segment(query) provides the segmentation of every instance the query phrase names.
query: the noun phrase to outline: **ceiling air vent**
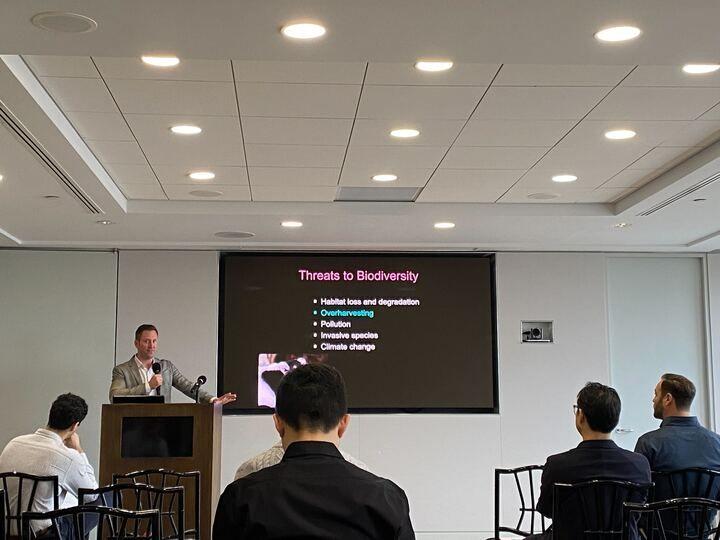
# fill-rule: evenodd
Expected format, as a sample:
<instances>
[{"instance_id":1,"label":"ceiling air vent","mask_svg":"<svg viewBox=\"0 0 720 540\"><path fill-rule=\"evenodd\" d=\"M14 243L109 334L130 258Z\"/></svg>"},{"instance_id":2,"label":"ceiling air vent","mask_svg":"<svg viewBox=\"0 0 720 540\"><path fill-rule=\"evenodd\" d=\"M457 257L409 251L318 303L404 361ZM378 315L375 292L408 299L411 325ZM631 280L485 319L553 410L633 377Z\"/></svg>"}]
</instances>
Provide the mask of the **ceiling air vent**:
<instances>
[{"instance_id":1,"label":"ceiling air vent","mask_svg":"<svg viewBox=\"0 0 720 540\"><path fill-rule=\"evenodd\" d=\"M18 139L29 151L33 153L36 157L67 191L91 213L96 214L102 213L101 209L94 203L52 157L48 154L42 146L34 137L11 112L5 106L0 100L0 123L4 124Z\"/></svg>"},{"instance_id":2,"label":"ceiling air vent","mask_svg":"<svg viewBox=\"0 0 720 540\"><path fill-rule=\"evenodd\" d=\"M413 202L421 189L417 187L341 187L337 190L335 201L338 202Z\"/></svg>"},{"instance_id":3,"label":"ceiling air vent","mask_svg":"<svg viewBox=\"0 0 720 540\"><path fill-rule=\"evenodd\" d=\"M695 192L711 184L720 179L720 173L717 173L709 177L694 184L653 206L637 215L641 216L647 216L652 214Z\"/></svg>"}]
</instances>

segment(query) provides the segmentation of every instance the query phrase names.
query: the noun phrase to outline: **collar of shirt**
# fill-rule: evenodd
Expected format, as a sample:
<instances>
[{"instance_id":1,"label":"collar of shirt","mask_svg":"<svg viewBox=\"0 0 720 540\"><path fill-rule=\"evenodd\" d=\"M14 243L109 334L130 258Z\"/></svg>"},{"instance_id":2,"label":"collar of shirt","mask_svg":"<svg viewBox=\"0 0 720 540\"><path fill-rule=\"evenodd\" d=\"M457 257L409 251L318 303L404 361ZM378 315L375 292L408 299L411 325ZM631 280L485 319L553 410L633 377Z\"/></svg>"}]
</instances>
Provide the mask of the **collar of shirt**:
<instances>
[{"instance_id":1,"label":"collar of shirt","mask_svg":"<svg viewBox=\"0 0 720 540\"><path fill-rule=\"evenodd\" d=\"M330 457L334 457L342 459L342 455L336 445L330 442L318 441L296 441L289 445L284 454L283 460L312 455L321 455Z\"/></svg>"},{"instance_id":2,"label":"collar of shirt","mask_svg":"<svg viewBox=\"0 0 720 540\"><path fill-rule=\"evenodd\" d=\"M152 369L152 365L155 360L155 358L153 358L153 360L150 364L148 368L146 368L136 355L134 355L134 359L138 368L145 372Z\"/></svg>"},{"instance_id":3,"label":"collar of shirt","mask_svg":"<svg viewBox=\"0 0 720 540\"><path fill-rule=\"evenodd\" d=\"M36 434L53 440L59 445L64 447L65 446L64 442L60 436L55 432L44 428L40 428L35 431Z\"/></svg>"},{"instance_id":4,"label":"collar of shirt","mask_svg":"<svg viewBox=\"0 0 720 540\"><path fill-rule=\"evenodd\" d=\"M591 440L583 441L579 443L578 448L617 448L616 443L612 440L607 439L603 440Z\"/></svg>"},{"instance_id":5,"label":"collar of shirt","mask_svg":"<svg viewBox=\"0 0 720 540\"><path fill-rule=\"evenodd\" d=\"M664 419L661 424L661 427L676 426L692 427L696 427L700 426L699 422L696 416L689 416L685 417L677 416L671 416Z\"/></svg>"}]
</instances>

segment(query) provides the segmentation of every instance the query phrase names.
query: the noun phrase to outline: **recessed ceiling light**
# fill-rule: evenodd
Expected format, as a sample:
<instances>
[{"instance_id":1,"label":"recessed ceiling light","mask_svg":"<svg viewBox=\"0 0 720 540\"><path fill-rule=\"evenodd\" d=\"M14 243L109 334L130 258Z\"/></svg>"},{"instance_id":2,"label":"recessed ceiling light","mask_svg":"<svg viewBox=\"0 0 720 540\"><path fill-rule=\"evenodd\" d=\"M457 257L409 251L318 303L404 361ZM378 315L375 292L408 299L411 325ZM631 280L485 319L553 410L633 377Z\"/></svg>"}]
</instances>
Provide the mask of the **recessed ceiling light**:
<instances>
[{"instance_id":1,"label":"recessed ceiling light","mask_svg":"<svg viewBox=\"0 0 720 540\"><path fill-rule=\"evenodd\" d=\"M193 135L201 133L203 131L200 127L192 125L176 125L169 128L173 133L183 135Z\"/></svg>"},{"instance_id":2,"label":"recessed ceiling light","mask_svg":"<svg viewBox=\"0 0 720 540\"><path fill-rule=\"evenodd\" d=\"M627 228L631 226L631 223L623 222L619 222L614 225L614 228L620 229Z\"/></svg>"},{"instance_id":3,"label":"recessed ceiling light","mask_svg":"<svg viewBox=\"0 0 720 540\"><path fill-rule=\"evenodd\" d=\"M206 181L211 180L215 178L215 173L208 171L196 171L189 174L189 177L194 180L202 181Z\"/></svg>"},{"instance_id":4,"label":"recessed ceiling light","mask_svg":"<svg viewBox=\"0 0 720 540\"><path fill-rule=\"evenodd\" d=\"M415 63L415 68L421 71L430 72L440 72L448 70L453 67L453 61L419 61Z\"/></svg>"},{"instance_id":5,"label":"recessed ceiling light","mask_svg":"<svg viewBox=\"0 0 720 540\"><path fill-rule=\"evenodd\" d=\"M103 225L111 225L115 223L109 220L100 220L95 222L98 224Z\"/></svg>"},{"instance_id":6,"label":"recessed ceiling light","mask_svg":"<svg viewBox=\"0 0 720 540\"><path fill-rule=\"evenodd\" d=\"M159 67L172 67L178 65L180 61L177 57L173 56L142 56L141 58L144 63L152 66Z\"/></svg>"},{"instance_id":7,"label":"recessed ceiling light","mask_svg":"<svg viewBox=\"0 0 720 540\"><path fill-rule=\"evenodd\" d=\"M615 130L606 131L604 135L607 139L614 140L623 140L632 138L636 136L636 132L632 130L626 129L619 129Z\"/></svg>"},{"instance_id":8,"label":"recessed ceiling light","mask_svg":"<svg viewBox=\"0 0 720 540\"><path fill-rule=\"evenodd\" d=\"M4 176L0 174L0 181L2 181L4 177L2 177Z\"/></svg>"},{"instance_id":9,"label":"recessed ceiling light","mask_svg":"<svg viewBox=\"0 0 720 540\"><path fill-rule=\"evenodd\" d=\"M682 69L685 73L692 74L705 74L714 72L720 70L720 64L685 64Z\"/></svg>"},{"instance_id":10,"label":"recessed ceiling light","mask_svg":"<svg viewBox=\"0 0 720 540\"><path fill-rule=\"evenodd\" d=\"M407 128L402 128L398 129L395 129L390 132L390 135L397 138L412 138L416 137L421 133L417 129Z\"/></svg>"},{"instance_id":11,"label":"recessed ceiling light","mask_svg":"<svg viewBox=\"0 0 720 540\"><path fill-rule=\"evenodd\" d=\"M455 223L451 222L438 222L434 224L434 228L439 229L451 229L455 227Z\"/></svg>"},{"instance_id":12,"label":"recessed ceiling light","mask_svg":"<svg viewBox=\"0 0 720 540\"><path fill-rule=\"evenodd\" d=\"M288 25L281 27L281 33L285 36L292 39L298 39L302 40L315 39L321 37L326 34L326 29L321 25L314 23L297 23Z\"/></svg>"},{"instance_id":13,"label":"recessed ceiling light","mask_svg":"<svg viewBox=\"0 0 720 540\"><path fill-rule=\"evenodd\" d=\"M552 176L552 181L558 183L567 183L576 181L578 177L574 175L570 174L558 174L560 175L556 175Z\"/></svg>"},{"instance_id":14,"label":"recessed ceiling light","mask_svg":"<svg viewBox=\"0 0 720 540\"><path fill-rule=\"evenodd\" d=\"M303 223L299 221L285 221L281 222L282 227L289 228L299 228L303 226Z\"/></svg>"},{"instance_id":15,"label":"recessed ceiling light","mask_svg":"<svg viewBox=\"0 0 720 540\"><path fill-rule=\"evenodd\" d=\"M397 180L397 175L393 174L377 174L372 177L372 180L378 182L391 182Z\"/></svg>"},{"instance_id":16,"label":"recessed ceiling light","mask_svg":"<svg viewBox=\"0 0 720 540\"><path fill-rule=\"evenodd\" d=\"M639 28L632 26L619 26L615 27L611 27L600 30L595 34L595 38L604 42L621 42L631 40L638 37L642 32Z\"/></svg>"},{"instance_id":17,"label":"recessed ceiling light","mask_svg":"<svg viewBox=\"0 0 720 540\"><path fill-rule=\"evenodd\" d=\"M41 29L67 33L87 33L96 30L98 26L97 22L87 16L75 13L67 12L43 12L35 15L31 18L31 23L35 26Z\"/></svg>"},{"instance_id":18,"label":"recessed ceiling light","mask_svg":"<svg viewBox=\"0 0 720 540\"><path fill-rule=\"evenodd\" d=\"M208 190L195 190L188 193L193 196L200 197L209 198L222 196L224 194L220 191Z\"/></svg>"}]
</instances>

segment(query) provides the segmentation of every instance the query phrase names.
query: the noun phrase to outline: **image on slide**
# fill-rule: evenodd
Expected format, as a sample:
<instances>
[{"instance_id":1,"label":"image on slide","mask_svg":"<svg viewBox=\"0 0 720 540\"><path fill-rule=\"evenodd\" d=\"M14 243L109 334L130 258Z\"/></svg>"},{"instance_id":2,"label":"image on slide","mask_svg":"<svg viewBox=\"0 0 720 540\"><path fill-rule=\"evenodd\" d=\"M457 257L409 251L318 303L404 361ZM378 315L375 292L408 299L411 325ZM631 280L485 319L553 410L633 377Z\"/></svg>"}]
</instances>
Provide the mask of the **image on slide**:
<instances>
[{"instance_id":1,"label":"image on slide","mask_svg":"<svg viewBox=\"0 0 720 540\"><path fill-rule=\"evenodd\" d=\"M309 353L262 353L258 355L258 406L262 406L274 408L276 401L276 392L281 380L286 374L300 366L310 363L318 363L327 361L327 354Z\"/></svg>"}]
</instances>

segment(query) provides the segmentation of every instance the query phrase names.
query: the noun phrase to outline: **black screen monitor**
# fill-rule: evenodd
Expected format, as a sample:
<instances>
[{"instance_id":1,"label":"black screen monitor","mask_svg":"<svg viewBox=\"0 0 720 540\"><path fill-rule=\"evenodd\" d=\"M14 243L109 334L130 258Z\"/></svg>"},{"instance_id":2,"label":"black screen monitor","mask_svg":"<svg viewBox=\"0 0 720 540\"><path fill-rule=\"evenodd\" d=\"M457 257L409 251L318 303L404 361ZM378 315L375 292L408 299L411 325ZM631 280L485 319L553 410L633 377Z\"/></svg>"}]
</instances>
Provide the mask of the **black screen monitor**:
<instances>
[{"instance_id":1,"label":"black screen monitor","mask_svg":"<svg viewBox=\"0 0 720 540\"><path fill-rule=\"evenodd\" d=\"M122 419L121 444L121 458L181 457L191 457L193 453L193 434L194 420L192 416L184 417L126 417Z\"/></svg>"}]
</instances>

